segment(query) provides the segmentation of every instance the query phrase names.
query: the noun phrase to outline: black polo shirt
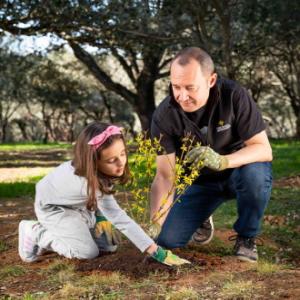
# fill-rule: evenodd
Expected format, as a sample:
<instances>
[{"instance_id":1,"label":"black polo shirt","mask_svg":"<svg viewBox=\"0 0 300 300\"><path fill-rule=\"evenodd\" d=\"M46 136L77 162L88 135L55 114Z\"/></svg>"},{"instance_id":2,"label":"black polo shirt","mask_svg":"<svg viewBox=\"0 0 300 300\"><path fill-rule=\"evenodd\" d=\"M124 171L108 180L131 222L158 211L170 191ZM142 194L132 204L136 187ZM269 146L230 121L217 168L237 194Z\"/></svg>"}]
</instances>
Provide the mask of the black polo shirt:
<instances>
[{"instance_id":1,"label":"black polo shirt","mask_svg":"<svg viewBox=\"0 0 300 300\"><path fill-rule=\"evenodd\" d=\"M218 153L223 155L232 153L240 149L245 146L244 142L265 129L265 125L256 104L245 89L233 81L225 79L219 79L214 87L210 88L210 93L208 101L206 105L197 111L190 113L184 112L174 98L170 87L170 95L162 101L155 111L152 119L151 130L151 137L161 138L161 144L167 154L175 152L177 157L181 155L182 138L188 135L194 137L194 141L199 142L203 145L208 145ZM217 172L204 168L201 173L197 181L208 180L216 180L228 177L232 170L229 169L222 172Z\"/></svg>"}]
</instances>

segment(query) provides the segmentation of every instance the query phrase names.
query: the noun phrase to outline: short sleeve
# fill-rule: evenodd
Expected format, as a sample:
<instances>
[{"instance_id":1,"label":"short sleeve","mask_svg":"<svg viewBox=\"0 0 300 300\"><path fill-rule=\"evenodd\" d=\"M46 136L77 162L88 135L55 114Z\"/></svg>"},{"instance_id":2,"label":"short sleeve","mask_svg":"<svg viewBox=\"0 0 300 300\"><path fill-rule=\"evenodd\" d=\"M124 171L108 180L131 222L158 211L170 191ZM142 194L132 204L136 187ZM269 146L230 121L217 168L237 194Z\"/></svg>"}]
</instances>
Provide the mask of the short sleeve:
<instances>
[{"instance_id":1,"label":"short sleeve","mask_svg":"<svg viewBox=\"0 0 300 300\"><path fill-rule=\"evenodd\" d=\"M164 129L162 129L161 122L159 122L155 119L157 118L153 118L151 125L151 137L152 139L156 138L161 141L160 142L161 147L163 148L161 152L158 153L158 155L168 154L176 152L175 143L170 133L169 133Z\"/></svg>"},{"instance_id":2,"label":"short sleeve","mask_svg":"<svg viewBox=\"0 0 300 300\"><path fill-rule=\"evenodd\" d=\"M236 125L236 129L238 134L241 139L245 141L264 130L266 127L263 120L261 113L258 108L256 104L249 94L245 88L241 88L235 92L234 97Z\"/></svg>"}]
</instances>

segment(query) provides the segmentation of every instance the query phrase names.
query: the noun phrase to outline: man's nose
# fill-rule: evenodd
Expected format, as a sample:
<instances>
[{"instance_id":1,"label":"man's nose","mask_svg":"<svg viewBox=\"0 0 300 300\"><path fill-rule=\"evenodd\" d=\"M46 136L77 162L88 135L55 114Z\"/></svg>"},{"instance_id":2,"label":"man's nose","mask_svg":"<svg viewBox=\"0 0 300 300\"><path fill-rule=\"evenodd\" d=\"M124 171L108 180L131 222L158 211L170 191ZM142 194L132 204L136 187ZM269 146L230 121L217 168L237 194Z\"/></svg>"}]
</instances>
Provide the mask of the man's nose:
<instances>
[{"instance_id":1,"label":"man's nose","mask_svg":"<svg viewBox=\"0 0 300 300\"><path fill-rule=\"evenodd\" d=\"M185 90L187 89L180 89L179 96L179 101L184 101L188 100L189 96L187 91Z\"/></svg>"}]
</instances>

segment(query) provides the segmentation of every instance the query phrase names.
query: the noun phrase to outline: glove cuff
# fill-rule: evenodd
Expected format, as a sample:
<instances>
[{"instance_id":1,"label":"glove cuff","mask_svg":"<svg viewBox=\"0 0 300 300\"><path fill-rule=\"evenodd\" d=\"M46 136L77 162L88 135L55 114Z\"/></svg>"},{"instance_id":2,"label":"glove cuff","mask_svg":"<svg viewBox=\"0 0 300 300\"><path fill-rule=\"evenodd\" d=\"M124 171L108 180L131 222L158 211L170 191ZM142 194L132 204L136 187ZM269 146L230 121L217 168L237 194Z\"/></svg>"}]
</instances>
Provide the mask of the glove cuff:
<instances>
[{"instance_id":1,"label":"glove cuff","mask_svg":"<svg viewBox=\"0 0 300 300\"><path fill-rule=\"evenodd\" d=\"M222 155L220 160L220 164L219 169L221 171L227 169L229 162L227 158L227 157Z\"/></svg>"},{"instance_id":2,"label":"glove cuff","mask_svg":"<svg viewBox=\"0 0 300 300\"><path fill-rule=\"evenodd\" d=\"M96 220L97 224L98 222L107 221L107 219L103 216L96 216Z\"/></svg>"},{"instance_id":3,"label":"glove cuff","mask_svg":"<svg viewBox=\"0 0 300 300\"><path fill-rule=\"evenodd\" d=\"M165 258L166 260L167 254L166 250L165 250L159 246L158 246L157 250L150 256L152 257L156 260L160 262L164 262Z\"/></svg>"}]
</instances>

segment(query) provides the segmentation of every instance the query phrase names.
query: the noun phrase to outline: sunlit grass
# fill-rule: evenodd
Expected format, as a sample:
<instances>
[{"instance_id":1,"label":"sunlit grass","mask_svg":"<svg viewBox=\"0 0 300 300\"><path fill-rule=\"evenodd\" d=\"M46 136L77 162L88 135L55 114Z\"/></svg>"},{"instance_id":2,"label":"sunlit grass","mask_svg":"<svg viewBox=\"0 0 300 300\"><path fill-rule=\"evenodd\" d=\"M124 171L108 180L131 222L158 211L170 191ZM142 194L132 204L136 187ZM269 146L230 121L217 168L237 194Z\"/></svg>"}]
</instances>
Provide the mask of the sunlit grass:
<instances>
[{"instance_id":1,"label":"sunlit grass","mask_svg":"<svg viewBox=\"0 0 300 300\"><path fill-rule=\"evenodd\" d=\"M72 147L73 146L69 143L52 143L44 144L40 142L30 142L26 143L1 143L0 146L0 151L21 151L40 150L47 150L52 149L50 150L59 149L67 149Z\"/></svg>"},{"instance_id":2,"label":"sunlit grass","mask_svg":"<svg viewBox=\"0 0 300 300\"><path fill-rule=\"evenodd\" d=\"M250 280L236 280L232 278L232 279L226 282L225 283L222 288L218 295L221 299L252 299L254 294L258 292L259 288L260 288L257 283L255 284Z\"/></svg>"},{"instance_id":3,"label":"sunlit grass","mask_svg":"<svg viewBox=\"0 0 300 300\"><path fill-rule=\"evenodd\" d=\"M283 268L280 265L272 263L269 262L264 260L260 260L256 266L256 271L260 274L272 274L277 272L281 270Z\"/></svg>"},{"instance_id":4,"label":"sunlit grass","mask_svg":"<svg viewBox=\"0 0 300 300\"><path fill-rule=\"evenodd\" d=\"M281 178L282 177L295 175L300 174L300 141L292 140L294 141L278 140L272 141L273 157L273 175L275 179Z\"/></svg>"}]
</instances>

